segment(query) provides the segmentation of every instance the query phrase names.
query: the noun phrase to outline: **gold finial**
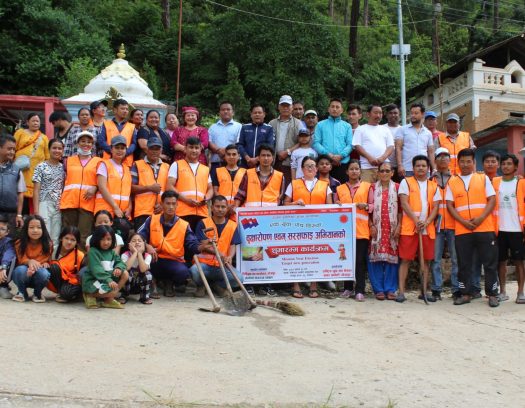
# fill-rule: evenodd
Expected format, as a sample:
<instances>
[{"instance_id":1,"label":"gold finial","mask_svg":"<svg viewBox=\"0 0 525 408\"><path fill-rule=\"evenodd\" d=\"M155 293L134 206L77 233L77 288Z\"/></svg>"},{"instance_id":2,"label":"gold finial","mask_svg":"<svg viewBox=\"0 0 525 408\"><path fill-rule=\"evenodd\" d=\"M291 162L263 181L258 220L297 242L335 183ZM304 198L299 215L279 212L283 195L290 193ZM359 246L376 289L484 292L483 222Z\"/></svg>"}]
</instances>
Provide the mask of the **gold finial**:
<instances>
[{"instance_id":1,"label":"gold finial","mask_svg":"<svg viewBox=\"0 0 525 408\"><path fill-rule=\"evenodd\" d=\"M124 44L122 42L119 49L119 53L118 51L117 56L119 59L124 59L126 57Z\"/></svg>"}]
</instances>

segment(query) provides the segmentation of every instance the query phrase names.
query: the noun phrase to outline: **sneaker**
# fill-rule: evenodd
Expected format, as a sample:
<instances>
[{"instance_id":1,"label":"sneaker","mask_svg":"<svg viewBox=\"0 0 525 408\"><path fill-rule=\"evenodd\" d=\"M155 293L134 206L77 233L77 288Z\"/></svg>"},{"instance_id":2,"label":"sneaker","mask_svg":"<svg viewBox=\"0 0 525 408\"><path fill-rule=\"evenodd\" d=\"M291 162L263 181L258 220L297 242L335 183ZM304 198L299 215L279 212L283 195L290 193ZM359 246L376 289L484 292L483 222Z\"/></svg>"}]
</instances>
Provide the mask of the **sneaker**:
<instances>
[{"instance_id":1,"label":"sneaker","mask_svg":"<svg viewBox=\"0 0 525 408\"><path fill-rule=\"evenodd\" d=\"M348 290L344 290L340 295L339 297L342 298L347 299L356 295L355 294L353 291Z\"/></svg>"},{"instance_id":2,"label":"sneaker","mask_svg":"<svg viewBox=\"0 0 525 408\"><path fill-rule=\"evenodd\" d=\"M399 293L396 298L395 301L399 303L402 303L406 301L406 297L405 297L404 293Z\"/></svg>"},{"instance_id":3,"label":"sneaker","mask_svg":"<svg viewBox=\"0 0 525 408\"><path fill-rule=\"evenodd\" d=\"M248 294L253 297L254 295L255 297L255 292L253 287L254 286L249 285L245 286L245 288Z\"/></svg>"},{"instance_id":4,"label":"sneaker","mask_svg":"<svg viewBox=\"0 0 525 408\"><path fill-rule=\"evenodd\" d=\"M472 298L468 295L462 295L454 300L453 304L456 305L461 305L465 304L470 303L471 299Z\"/></svg>"},{"instance_id":5,"label":"sneaker","mask_svg":"<svg viewBox=\"0 0 525 408\"><path fill-rule=\"evenodd\" d=\"M17 294L13 296L11 300L13 301L20 302L25 302L26 300L26 299L22 294L18 293Z\"/></svg>"},{"instance_id":6,"label":"sneaker","mask_svg":"<svg viewBox=\"0 0 525 408\"><path fill-rule=\"evenodd\" d=\"M455 300L461 297L462 295L460 291L455 291L457 292L453 292L451 296L453 300Z\"/></svg>"},{"instance_id":7,"label":"sneaker","mask_svg":"<svg viewBox=\"0 0 525 408\"><path fill-rule=\"evenodd\" d=\"M194 294L194 298L195 297L201 298L206 296L206 291L204 286L198 286Z\"/></svg>"},{"instance_id":8,"label":"sneaker","mask_svg":"<svg viewBox=\"0 0 525 408\"><path fill-rule=\"evenodd\" d=\"M442 292L436 291L432 291L432 297L436 300L434 301L440 300L440 301L442 300L441 293Z\"/></svg>"},{"instance_id":9,"label":"sneaker","mask_svg":"<svg viewBox=\"0 0 525 408\"><path fill-rule=\"evenodd\" d=\"M505 301L509 300L509 296L505 293L501 293L497 295L497 298L499 302L504 301ZM490 300L490 297L489 298Z\"/></svg>"},{"instance_id":10,"label":"sneaker","mask_svg":"<svg viewBox=\"0 0 525 408\"><path fill-rule=\"evenodd\" d=\"M0 298L5 299L12 299L13 297L13 296L8 287L6 287L2 286L1 288L0 286Z\"/></svg>"},{"instance_id":11,"label":"sneaker","mask_svg":"<svg viewBox=\"0 0 525 408\"><path fill-rule=\"evenodd\" d=\"M40 297L33 295L31 299L34 303L45 303L46 301L45 297L41 295Z\"/></svg>"},{"instance_id":12,"label":"sneaker","mask_svg":"<svg viewBox=\"0 0 525 408\"><path fill-rule=\"evenodd\" d=\"M269 285L269 286L266 287L266 292L267 296L274 297L278 296L277 295L277 293L273 288L273 287Z\"/></svg>"},{"instance_id":13,"label":"sneaker","mask_svg":"<svg viewBox=\"0 0 525 408\"><path fill-rule=\"evenodd\" d=\"M365 300L365 296L361 293L357 293L355 297L355 300L358 302L364 302Z\"/></svg>"},{"instance_id":14,"label":"sneaker","mask_svg":"<svg viewBox=\"0 0 525 408\"><path fill-rule=\"evenodd\" d=\"M488 303L490 307L498 307L500 302L497 296L489 296L489 298ZM508 295L507 298L508 300Z\"/></svg>"},{"instance_id":15,"label":"sneaker","mask_svg":"<svg viewBox=\"0 0 525 408\"><path fill-rule=\"evenodd\" d=\"M426 297L427 301L430 302L436 302L437 299L431 294L428 294L427 292ZM424 300L424 298L422 294L421 293L418 297L419 300Z\"/></svg>"}]
</instances>

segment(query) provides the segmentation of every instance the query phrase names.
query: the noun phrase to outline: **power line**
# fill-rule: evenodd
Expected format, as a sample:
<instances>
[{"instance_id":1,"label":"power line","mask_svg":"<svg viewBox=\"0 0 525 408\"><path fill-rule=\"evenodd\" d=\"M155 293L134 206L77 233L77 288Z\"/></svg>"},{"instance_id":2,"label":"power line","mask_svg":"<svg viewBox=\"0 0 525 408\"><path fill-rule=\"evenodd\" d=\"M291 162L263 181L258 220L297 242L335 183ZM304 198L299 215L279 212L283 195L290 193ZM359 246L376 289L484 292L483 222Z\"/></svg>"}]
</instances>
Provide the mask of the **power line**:
<instances>
[{"instance_id":1,"label":"power line","mask_svg":"<svg viewBox=\"0 0 525 408\"><path fill-rule=\"evenodd\" d=\"M362 28L367 28L386 27L397 26L397 23L386 24L368 25L353 25L355 26L340 24L329 24L312 22L308 22L296 20L285 19L283 18L256 13L250 11L244 10L218 3L212 0L204 0L207 2L214 5L238 12L258 17L284 22L296 24L309 25L313 26L334 27L349 28L353 27ZM427 19L423 20L416 21L413 23L420 23L432 21L432 19Z\"/></svg>"}]
</instances>

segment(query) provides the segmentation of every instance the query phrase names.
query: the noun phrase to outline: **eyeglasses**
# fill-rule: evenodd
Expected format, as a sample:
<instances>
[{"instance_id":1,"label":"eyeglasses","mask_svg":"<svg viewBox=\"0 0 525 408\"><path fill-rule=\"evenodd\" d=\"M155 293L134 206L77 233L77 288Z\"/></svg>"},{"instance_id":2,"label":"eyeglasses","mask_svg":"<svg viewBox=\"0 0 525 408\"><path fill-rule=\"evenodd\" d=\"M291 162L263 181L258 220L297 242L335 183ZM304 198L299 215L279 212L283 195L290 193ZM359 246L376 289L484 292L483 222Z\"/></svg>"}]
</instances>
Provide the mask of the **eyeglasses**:
<instances>
[{"instance_id":1,"label":"eyeglasses","mask_svg":"<svg viewBox=\"0 0 525 408\"><path fill-rule=\"evenodd\" d=\"M393 172L391 171L393 170L381 169L383 170L378 170L378 173L382 173L384 174Z\"/></svg>"}]
</instances>

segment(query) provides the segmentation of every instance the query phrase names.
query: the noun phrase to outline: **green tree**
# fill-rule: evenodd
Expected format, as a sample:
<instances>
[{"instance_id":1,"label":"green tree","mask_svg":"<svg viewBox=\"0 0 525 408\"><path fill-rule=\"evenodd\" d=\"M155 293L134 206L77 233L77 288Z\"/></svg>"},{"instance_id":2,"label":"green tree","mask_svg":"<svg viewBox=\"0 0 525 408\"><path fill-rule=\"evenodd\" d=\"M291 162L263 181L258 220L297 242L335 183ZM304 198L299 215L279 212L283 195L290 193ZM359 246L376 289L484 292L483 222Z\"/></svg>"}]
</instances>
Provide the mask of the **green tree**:
<instances>
[{"instance_id":1,"label":"green tree","mask_svg":"<svg viewBox=\"0 0 525 408\"><path fill-rule=\"evenodd\" d=\"M155 67L151 65L146 58L142 67L141 73L141 77L147 82L149 87L153 93L154 97L158 98L160 94L160 85L158 76Z\"/></svg>"},{"instance_id":2,"label":"green tree","mask_svg":"<svg viewBox=\"0 0 525 408\"><path fill-rule=\"evenodd\" d=\"M249 121L249 102L246 98L243 86L239 78L239 69L231 62L228 67L227 76L227 82L220 92L218 97L219 101L223 100L227 100L231 102L234 108L237 119L243 121Z\"/></svg>"},{"instance_id":3,"label":"green tree","mask_svg":"<svg viewBox=\"0 0 525 408\"><path fill-rule=\"evenodd\" d=\"M70 63L63 67L64 71L63 79L57 88L57 95L60 97L67 98L82 92L91 79L97 75L99 71L99 68L95 66L92 60L87 57L80 57L72 60Z\"/></svg>"}]
</instances>

